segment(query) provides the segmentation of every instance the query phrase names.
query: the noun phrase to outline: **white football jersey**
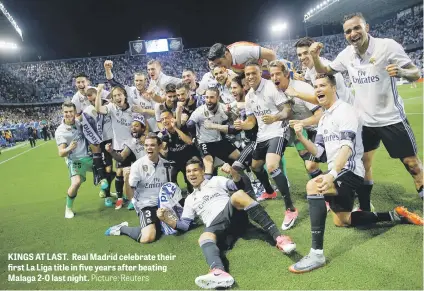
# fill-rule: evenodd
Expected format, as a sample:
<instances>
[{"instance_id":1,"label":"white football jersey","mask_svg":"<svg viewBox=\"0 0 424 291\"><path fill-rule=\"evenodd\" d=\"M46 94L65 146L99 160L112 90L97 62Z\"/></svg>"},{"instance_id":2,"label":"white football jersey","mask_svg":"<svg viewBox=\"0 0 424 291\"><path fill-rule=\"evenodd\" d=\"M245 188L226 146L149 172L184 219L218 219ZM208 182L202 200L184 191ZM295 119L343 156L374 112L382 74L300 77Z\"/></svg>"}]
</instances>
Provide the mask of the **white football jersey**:
<instances>
[{"instance_id":1,"label":"white football jersey","mask_svg":"<svg viewBox=\"0 0 424 291\"><path fill-rule=\"evenodd\" d=\"M278 121L267 125L262 120L262 116L267 115L274 115L279 112L278 107L282 104L289 102L289 100L283 92L279 92L273 82L262 78L261 82L256 91L252 88L250 89L245 98L246 110L246 115L254 115L256 118L258 126L257 143L269 140L276 137L284 137L289 140L288 120Z\"/></svg>"},{"instance_id":2,"label":"white football jersey","mask_svg":"<svg viewBox=\"0 0 424 291\"><path fill-rule=\"evenodd\" d=\"M229 191L233 191L237 190L233 181L221 176L213 176L210 180L206 180L201 184L200 189L196 189L189 195L187 197L184 204L184 209L181 217L193 220L195 219L196 215L200 217L207 228L225 207L229 203L230 199Z\"/></svg>"},{"instance_id":3,"label":"white football jersey","mask_svg":"<svg viewBox=\"0 0 424 291\"><path fill-rule=\"evenodd\" d=\"M76 108L76 112L77 114L81 114L84 110L87 107L91 105L90 101L88 100L86 96L77 91L74 95L71 101L71 102L75 104ZM103 90L101 94L101 98L104 99L106 99L109 94L109 91L105 90ZM90 88L95 88L97 87L89 86L88 85L87 89Z\"/></svg>"},{"instance_id":4,"label":"white football jersey","mask_svg":"<svg viewBox=\"0 0 424 291\"><path fill-rule=\"evenodd\" d=\"M132 151L135 156L137 160L141 158L146 155L145 151L144 144L141 143L140 140L141 139L135 138L134 137L130 139L126 141L125 140L124 146L126 146Z\"/></svg>"},{"instance_id":5,"label":"white football jersey","mask_svg":"<svg viewBox=\"0 0 424 291\"><path fill-rule=\"evenodd\" d=\"M222 140L222 137L220 131L213 129L206 129L204 126L204 122L207 120L214 123L221 124L225 121L227 121L228 117L224 110L224 104L218 102L218 110L214 113L208 110L206 105L202 105L195 110L190 117L189 121L193 121L196 125L196 131L197 139L199 143L205 143L214 142Z\"/></svg>"},{"instance_id":6,"label":"white football jersey","mask_svg":"<svg viewBox=\"0 0 424 291\"><path fill-rule=\"evenodd\" d=\"M145 109L154 110L156 102L147 99L142 95L140 93L136 88L135 86L129 87L131 86L125 86L126 91L128 95L128 102L131 106L136 105L138 105ZM159 131L155 117L156 116L145 114L143 114L151 132L155 132Z\"/></svg>"},{"instance_id":7,"label":"white football jersey","mask_svg":"<svg viewBox=\"0 0 424 291\"><path fill-rule=\"evenodd\" d=\"M55 139L58 146L62 144L69 146L72 141L77 141L77 147L72 151L68 155L67 159L71 160L75 160L89 156L88 151L88 145L84 137L81 123L76 119L74 125L67 125L62 122L58 127L55 132Z\"/></svg>"},{"instance_id":8,"label":"white football jersey","mask_svg":"<svg viewBox=\"0 0 424 291\"><path fill-rule=\"evenodd\" d=\"M291 100L293 116L292 119L297 120L302 120L313 116L314 112L320 108L320 106L308 102L295 97ZM314 88L309 84L305 82L297 80L290 79L289 86L293 88L298 92L302 92L306 93L310 95L315 95ZM316 128L316 125L312 126L305 127L308 129Z\"/></svg>"},{"instance_id":9,"label":"white football jersey","mask_svg":"<svg viewBox=\"0 0 424 291\"><path fill-rule=\"evenodd\" d=\"M127 140L132 138L131 133L130 127L133 120L133 115L131 111L131 105L125 110L120 109L119 107L112 103L110 103L105 106L109 112L106 114L111 116L113 133L113 149L117 151L124 149L124 142Z\"/></svg>"},{"instance_id":10,"label":"white football jersey","mask_svg":"<svg viewBox=\"0 0 424 291\"><path fill-rule=\"evenodd\" d=\"M134 193L134 198L135 206L139 209L146 207L153 207L158 205L158 199L160 190L163 185L168 182L167 180L166 169L163 164L167 161L159 157L159 161L156 166L146 155L132 164L129 179L129 185L133 188L135 188Z\"/></svg>"}]
</instances>

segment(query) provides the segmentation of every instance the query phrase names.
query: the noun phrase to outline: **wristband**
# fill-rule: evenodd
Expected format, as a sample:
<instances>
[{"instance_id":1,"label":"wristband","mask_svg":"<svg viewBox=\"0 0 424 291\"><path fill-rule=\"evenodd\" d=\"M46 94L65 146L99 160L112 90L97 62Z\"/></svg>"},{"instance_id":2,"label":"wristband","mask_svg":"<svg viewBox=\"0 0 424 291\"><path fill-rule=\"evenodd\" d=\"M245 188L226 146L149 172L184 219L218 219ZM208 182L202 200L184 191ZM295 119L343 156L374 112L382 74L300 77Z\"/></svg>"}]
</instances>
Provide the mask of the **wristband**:
<instances>
[{"instance_id":1,"label":"wristband","mask_svg":"<svg viewBox=\"0 0 424 291\"><path fill-rule=\"evenodd\" d=\"M335 180L337 178L338 174L336 171L336 170L333 169L328 173L334 177Z\"/></svg>"}]
</instances>

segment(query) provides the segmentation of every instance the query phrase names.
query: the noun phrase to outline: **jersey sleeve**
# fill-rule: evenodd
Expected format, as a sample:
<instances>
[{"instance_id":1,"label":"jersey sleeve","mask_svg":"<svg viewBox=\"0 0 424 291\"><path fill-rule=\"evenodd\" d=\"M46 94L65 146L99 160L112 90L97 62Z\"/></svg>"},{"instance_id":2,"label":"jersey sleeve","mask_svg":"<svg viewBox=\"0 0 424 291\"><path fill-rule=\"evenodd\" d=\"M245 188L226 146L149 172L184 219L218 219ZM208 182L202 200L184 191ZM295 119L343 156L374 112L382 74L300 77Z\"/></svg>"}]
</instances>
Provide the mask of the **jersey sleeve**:
<instances>
[{"instance_id":1,"label":"jersey sleeve","mask_svg":"<svg viewBox=\"0 0 424 291\"><path fill-rule=\"evenodd\" d=\"M317 134L315 138L315 145L317 148L317 154L315 155L317 158L321 158L325 152L325 145L323 137L323 130L321 124L321 120L318 125L317 132Z\"/></svg>"},{"instance_id":2,"label":"jersey sleeve","mask_svg":"<svg viewBox=\"0 0 424 291\"><path fill-rule=\"evenodd\" d=\"M275 87L274 87L271 92L271 97L274 103L277 107L288 102L289 102L289 100L286 94L283 92L278 91Z\"/></svg>"},{"instance_id":3,"label":"jersey sleeve","mask_svg":"<svg viewBox=\"0 0 424 291\"><path fill-rule=\"evenodd\" d=\"M349 114L345 114L339 118L340 143L341 147L342 146L346 145L350 147L353 152L354 150L355 145L356 141L356 135L358 130L359 122L358 118L354 111L353 107L350 107L352 112Z\"/></svg>"},{"instance_id":4,"label":"jersey sleeve","mask_svg":"<svg viewBox=\"0 0 424 291\"><path fill-rule=\"evenodd\" d=\"M141 174L139 169L138 168L138 164L140 163L135 163L131 165L130 173L129 178L129 183L130 187L135 188L136 188L138 184L141 180Z\"/></svg>"},{"instance_id":5,"label":"jersey sleeve","mask_svg":"<svg viewBox=\"0 0 424 291\"><path fill-rule=\"evenodd\" d=\"M346 63L347 48L346 47L343 51L338 54L335 60L334 60L330 63L328 65L331 69L337 72L342 72L347 70ZM322 61L323 64L326 64L326 62Z\"/></svg>"},{"instance_id":6,"label":"jersey sleeve","mask_svg":"<svg viewBox=\"0 0 424 291\"><path fill-rule=\"evenodd\" d=\"M76 113L79 114L83 113L80 111L82 111L81 104L79 100L77 93L76 95L74 95L71 101L74 105L75 104L76 109Z\"/></svg>"},{"instance_id":7,"label":"jersey sleeve","mask_svg":"<svg viewBox=\"0 0 424 291\"><path fill-rule=\"evenodd\" d=\"M162 104L160 103L156 103L154 104L155 118L157 122L160 122L161 121L160 116L162 112L161 107Z\"/></svg>"},{"instance_id":8,"label":"jersey sleeve","mask_svg":"<svg viewBox=\"0 0 424 291\"><path fill-rule=\"evenodd\" d=\"M199 124L200 118L200 113L199 108L195 110L191 115L189 119L189 121L191 120L193 122L197 124L198 122Z\"/></svg>"},{"instance_id":9,"label":"jersey sleeve","mask_svg":"<svg viewBox=\"0 0 424 291\"><path fill-rule=\"evenodd\" d=\"M251 106L251 102L248 102L251 100L247 98L244 100L246 100L245 105L245 111L246 117L250 115L254 115L253 110ZM246 97L248 97L247 95Z\"/></svg>"},{"instance_id":10,"label":"jersey sleeve","mask_svg":"<svg viewBox=\"0 0 424 291\"><path fill-rule=\"evenodd\" d=\"M184 205L183 211L181 217L181 219L185 219L194 220L196 216L196 212L194 210L193 205L193 201L191 193L186 199Z\"/></svg>"},{"instance_id":11,"label":"jersey sleeve","mask_svg":"<svg viewBox=\"0 0 424 291\"><path fill-rule=\"evenodd\" d=\"M258 60L260 57L261 51L261 47L259 46L253 46L247 45L249 46L238 46L234 47L234 52L237 57L238 55L238 59L246 60L250 59L254 59Z\"/></svg>"},{"instance_id":12,"label":"jersey sleeve","mask_svg":"<svg viewBox=\"0 0 424 291\"><path fill-rule=\"evenodd\" d=\"M61 133L60 131L56 130L55 134L55 138L57 146L61 145L62 144L66 144L67 146L67 142L65 138Z\"/></svg>"},{"instance_id":13,"label":"jersey sleeve","mask_svg":"<svg viewBox=\"0 0 424 291\"><path fill-rule=\"evenodd\" d=\"M388 54L387 59L390 65L391 64L397 64L401 67L404 67L412 63L411 59L409 57L405 52L403 48L400 44L395 41L391 39L387 39L387 50Z\"/></svg>"},{"instance_id":14,"label":"jersey sleeve","mask_svg":"<svg viewBox=\"0 0 424 291\"><path fill-rule=\"evenodd\" d=\"M113 103L109 103L106 105L105 106L107 109L107 115L110 115L111 113L114 109L114 105Z\"/></svg>"}]
</instances>

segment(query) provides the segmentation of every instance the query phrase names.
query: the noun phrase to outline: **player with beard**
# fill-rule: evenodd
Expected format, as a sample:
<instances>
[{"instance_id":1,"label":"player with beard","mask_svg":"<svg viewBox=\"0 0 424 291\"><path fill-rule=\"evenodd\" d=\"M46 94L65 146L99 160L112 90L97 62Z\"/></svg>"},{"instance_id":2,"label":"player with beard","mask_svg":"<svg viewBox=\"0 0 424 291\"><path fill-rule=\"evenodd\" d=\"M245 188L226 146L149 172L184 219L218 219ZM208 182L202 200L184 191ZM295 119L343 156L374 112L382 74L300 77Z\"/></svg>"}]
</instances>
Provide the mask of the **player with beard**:
<instances>
[{"instance_id":1,"label":"player with beard","mask_svg":"<svg viewBox=\"0 0 424 291\"><path fill-rule=\"evenodd\" d=\"M198 241L210 270L208 274L195 278L196 285L202 288L209 289L224 287L231 287L234 283L234 278L226 272L220 254L220 250L218 246L222 239L226 239L230 229L233 227L240 227L239 222L235 219L241 214L247 213L248 218L249 218L258 224L267 234L273 238L277 248L284 253L288 254L294 251L296 247L290 237L281 234L275 224L265 210L242 190L244 186L240 175L227 164L222 167L222 172L232 175L232 180L224 177L218 176L213 177L209 180L204 178L205 171L201 160L194 158L186 163L187 178L194 188L194 191L186 198L182 215L180 219L170 218L167 214L166 209L161 208L156 212L159 219L175 229L183 231L188 231L197 215L198 215L206 226Z\"/></svg>"},{"instance_id":2,"label":"player with beard","mask_svg":"<svg viewBox=\"0 0 424 291\"><path fill-rule=\"evenodd\" d=\"M215 65L212 61L208 61L208 64L209 72L205 73L202 78L199 84L199 86L197 90L197 94L200 95L204 95L204 92L205 94L207 88L213 84L217 84L213 74L213 70L215 66ZM226 69L227 72L230 77L231 78L235 77L237 74L232 71L233 70Z\"/></svg>"},{"instance_id":3,"label":"player with beard","mask_svg":"<svg viewBox=\"0 0 424 291\"><path fill-rule=\"evenodd\" d=\"M211 179L213 171L214 158L217 157L224 161L232 164L240 156L240 152L230 142L223 138L220 131L215 129L209 129L204 125L209 123L222 124L228 121L228 116L226 115L224 105L219 102L219 89L212 87L206 91L205 99L206 103L199 107L192 113L190 118L187 122L187 127L190 131L195 129L199 150L202 156L205 165L206 173L206 178ZM239 132L230 125L228 133L233 134Z\"/></svg>"},{"instance_id":4,"label":"player with beard","mask_svg":"<svg viewBox=\"0 0 424 291\"><path fill-rule=\"evenodd\" d=\"M110 227L105 234L109 236L113 235L117 236L122 235L126 235L138 242L142 243L149 243L155 241L158 235L161 233L160 222L157 215L159 193L163 185L168 182L167 179L165 164L168 162L159 156L161 141L155 134L149 133L145 139L144 146L146 155L131 165L129 180L129 184L134 193L133 198L135 210L139 218L140 223L140 227L128 227L128 222L123 222L118 225Z\"/></svg>"},{"instance_id":5,"label":"player with beard","mask_svg":"<svg viewBox=\"0 0 424 291\"><path fill-rule=\"evenodd\" d=\"M227 46L223 44L219 43L214 44L210 49L207 56L208 60L213 62L217 66L222 66L228 69L232 69L235 73L242 73L245 67L246 62L251 59L254 59L261 63L263 58L264 60L271 61L276 59L276 54L273 50L262 47L257 44L249 42L240 41Z\"/></svg>"},{"instance_id":6,"label":"player with beard","mask_svg":"<svg viewBox=\"0 0 424 291\"><path fill-rule=\"evenodd\" d=\"M285 94L277 90L274 83L261 77L260 67L257 61L253 60L246 63L245 70L246 79L251 88L245 98L247 119L243 121L234 122L235 129L250 130L258 123L258 131L256 143L253 153L252 168L260 182L265 186L268 182L268 174L264 171L263 166L265 162L268 170L277 187L284 199L285 209L285 217L282 226L283 230L288 229L292 227L298 215L298 211L294 206L290 196L290 192L287 179L282 171L281 158L283 155L290 136L288 121L291 117L291 106L288 99ZM266 192L257 199L263 200L277 197L275 193L270 193Z\"/></svg>"},{"instance_id":7,"label":"player with beard","mask_svg":"<svg viewBox=\"0 0 424 291\"><path fill-rule=\"evenodd\" d=\"M121 152L124 148L124 144L126 140L131 139L131 134L130 127L133 120L133 116L130 105L128 103L127 94L126 90L121 87L115 87L111 89L112 100L113 101L106 105L102 105L100 97L104 85L100 84L97 90L98 92L95 105L96 111L101 114L110 115L112 120L113 138L113 150ZM117 162L116 169L115 187L116 189L118 198L115 205L115 209L121 209L123 205L123 187L124 183L123 172L123 168L130 166L132 162L126 160L122 163Z\"/></svg>"},{"instance_id":8,"label":"player with beard","mask_svg":"<svg viewBox=\"0 0 424 291\"><path fill-rule=\"evenodd\" d=\"M88 152L88 146L84 137L81 124L75 117L76 113L76 107L74 103L70 102L65 102L62 104L63 120L55 132L55 137L58 148L59 156L65 158L68 167L71 184L67 192L65 212L65 218L71 219L75 215L72 210L74 201L77 195L80 186L86 179L86 172L92 170L92 160Z\"/></svg>"},{"instance_id":9,"label":"player with beard","mask_svg":"<svg viewBox=\"0 0 424 291\"><path fill-rule=\"evenodd\" d=\"M180 127L185 124L188 119L189 119L191 115L198 107L202 105L202 101L200 99L198 95L190 95L190 87L185 83L181 82L176 85L176 92L178 101L177 103L176 116L177 126Z\"/></svg>"},{"instance_id":10,"label":"player with beard","mask_svg":"<svg viewBox=\"0 0 424 291\"><path fill-rule=\"evenodd\" d=\"M188 132L186 126L182 126L180 130L176 125L176 122L171 112L167 111L161 112L161 121L164 127L164 128L159 135L163 143L163 147L167 152L166 159L174 162L171 171L171 181L178 184L177 179L178 173L182 172L187 185L187 190L190 192L194 191L187 179L185 173L185 165L188 160L195 156L200 157L200 155L193 143L192 138Z\"/></svg>"},{"instance_id":11,"label":"player with beard","mask_svg":"<svg viewBox=\"0 0 424 291\"><path fill-rule=\"evenodd\" d=\"M325 257L323 253L323 244L327 212L325 204L325 200L329 201L333 214L333 221L335 225L340 227L369 225L380 222L407 223L423 226L424 224L422 217L416 214L409 212L405 207L399 206L388 212L352 211L355 190L362 185L365 172L364 166L362 162L363 146L361 138L362 125L357 113L353 106L337 98L336 82L334 76L322 74L317 76L314 87L319 104L326 109L319 122L315 144L302 135L303 127L301 123L297 123L294 128L298 138L308 151L317 158L327 161L329 172L312 179L307 183L306 188L309 206L312 240L312 246L308 255L304 257L298 262L289 267L290 271L296 273L308 272L325 265Z\"/></svg>"},{"instance_id":12,"label":"player with beard","mask_svg":"<svg viewBox=\"0 0 424 291\"><path fill-rule=\"evenodd\" d=\"M423 199L423 168L422 163L417 154L417 147L415 138L406 116L402 100L399 95L396 85L396 78L404 78L411 82L420 78L419 70L413 63L400 44L391 39L383 38L375 38L368 34L369 26L361 13L356 13L345 16L343 26L345 37L349 44L329 65L324 65L319 57L323 44L314 42L309 49L317 72L322 73L335 74L339 72L348 71L352 86L355 91L355 97L354 104L364 122L362 131L364 147L364 152L363 160L366 172L363 186L357 192L361 210L370 210L370 196L373 185L372 170L372 163L377 149L382 141L391 158L398 158L412 177L419 197Z\"/></svg>"},{"instance_id":13,"label":"player with beard","mask_svg":"<svg viewBox=\"0 0 424 291\"><path fill-rule=\"evenodd\" d=\"M99 176L101 186L101 190L99 194L100 198L105 198L105 206L109 207L113 206L110 197L110 189L111 183L113 179L112 169L113 163L111 155L105 150L105 145L112 142L113 133L111 117L106 115L103 117L102 130L102 141L98 144L90 144L90 148L93 154L93 163L95 170L95 174ZM89 116L93 116L95 109L95 101L97 97L97 88L88 88L86 91L87 100L90 102L90 105L84 109L83 113ZM108 104L108 100L102 99L102 105Z\"/></svg>"},{"instance_id":14,"label":"player with beard","mask_svg":"<svg viewBox=\"0 0 424 291\"><path fill-rule=\"evenodd\" d=\"M156 103L155 106L155 116L158 127L161 131L164 127L161 121L161 113L165 111L171 112L171 114L174 114L177 108L177 101L176 86L171 83L166 86L165 91L165 101L161 103Z\"/></svg>"},{"instance_id":15,"label":"player with beard","mask_svg":"<svg viewBox=\"0 0 424 291\"><path fill-rule=\"evenodd\" d=\"M133 121L131 125L131 132L132 138L124 142L124 149L120 152L113 150L112 144L108 143L105 148L108 153L119 163L123 164L125 162L126 164L130 163L131 164L145 155L144 144L148 131L144 117L145 116L139 115L135 115ZM129 187L129 172L130 167L128 166L123 169L124 183L124 189L128 200L132 200L132 192ZM132 202L130 202L127 207L130 210L134 209L134 206Z\"/></svg>"},{"instance_id":16,"label":"player with beard","mask_svg":"<svg viewBox=\"0 0 424 291\"><path fill-rule=\"evenodd\" d=\"M147 80L147 76L143 73L140 72L134 73L134 86L124 86L117 81L114 77L112 71L113 65L113 61L107 60L104 64L107 79L111 86L115 87L119 86L125 88L128 98L128 102L134 112L142 114L147 122L149 129L153 132L159 131L156 120L155 115L155 102L161 103L163 101L161 97L155 94L151 94L146 88Z\"/></svg>"},{"instance_id":17,"label":"player with beard","mask_svg":"<svg viewBox=\"0 0 424 291\"><path fill-rule=\"evenodd\" d=\"M229 104L235 101L230 91L231 78L229 78L229 76L225 67L221 66L216 66L213 70L213 74L218 84L218 87L220 91L220 97L221 101L225 104Z\"/></svg>"}]
</instances>

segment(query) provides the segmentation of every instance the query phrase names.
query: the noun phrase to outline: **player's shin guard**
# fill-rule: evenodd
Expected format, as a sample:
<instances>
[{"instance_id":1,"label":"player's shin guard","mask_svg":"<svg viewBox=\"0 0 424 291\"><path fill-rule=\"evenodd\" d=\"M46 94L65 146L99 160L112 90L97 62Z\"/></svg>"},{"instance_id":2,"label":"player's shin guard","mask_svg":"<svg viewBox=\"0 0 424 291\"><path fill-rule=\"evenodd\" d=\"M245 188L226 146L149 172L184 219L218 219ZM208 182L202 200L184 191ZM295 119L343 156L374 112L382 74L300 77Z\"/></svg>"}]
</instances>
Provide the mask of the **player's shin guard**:
<instances>
[{"instance_id":1,"label":"player's shin guard","mask_svg":"<svg viewBox=\"0 0 424 291\"><path fill-rule=\"evenodd\" d=\"M69 196L69 193L66 198L66 205L68 208L72 208L73 207L74 199L75 201L76 196L73 197Z\"/></svg>"},{"instance_id":2,"label":"player's shin guard","mask_svg":"<svg viewBox=\"0 0 424 291\"><path fill-rule=\"evenodd\" d=\"M275 241L279 235L280 237L281 233L280 232L273 221L267 213L263 208L258 202L254 201L253 203L248 206L244 209L247 213L250 219L251 219L260 225L266 232L272 236Z\"/></svg>"},{"instance_id":3,"label":"player's shin guard","mask_svg":"<svg viewBox=\"0 0 424 291\"><path fill-rule=\"evenodd\" d=\"M270 174L276 184L278 189L283 197L286 209L290 209L291 211L295 211L291 198L287 180L286 176L282 172L281 168L276 168L278 169L273 170Z\"/></svg>"},{"instance_id":4,"label":"player's shin guard","mask_svg":"<svg viewBox=\"0 0 424 291\"><path fill-rule=\"evenodd\" d=\"M220 257L220 252L218 246L217 248L216 242L210 239L206 239L202 241L201 240L200 244L203 254L210 269L220 269L224 271L225 271L223 263Z\"/></svg>"},{"instance_id":5,"label":"player's shin guard","mask_svg":"<svg viewBox=\"0 0 424 291\"><path fill-rule=\"evenodd\" d=\"M255 171L254 169L254 172L256 176L261 183L265 190L267 194L273 194L274 192L274 190L271 185L269 181L268 175L266 171L265 171L262 166L259 170L260 171Z\"/></svg>"},{"instance_id":6,"label":"player's shin guard","mask_svg":"<svg viewBox=\"0 0 424 291\"><path fill-rule=\"evenodd\" d=\"M373 181L364 181L364 184L356 190L356 192L358 196L359 204L359 208L363 211L371 211L370 197L373 186Z\"/></svg>"},{"instance_id":7,"label":"player's shin guard","mask_svg":"<svg viewBox=\"0 0 424 291\"><path fill-rule=\"evenodd\" d=\"M122 226L120 230L121 235L126 235L131 238L138 242L140 241L141 235L141 227L134 227Z\"/></svg>"},{"instance_id":8,"label":"player's shin guard","mask_svg":"<svg viewBox=\"0 0 424 291\"><path fill-rule=\"evenodd\" d=\"M323 244L325 228L325 224L327 215L327 211L325 203L324 196L314 195L308 195L307 198L308 198L310 217L311 224L312 244L312 249L318 250L323 250Z\"/></svg>"},{"instance_id":9,"label":"player's shin guard","mask_svg":"<svg viewBox=\"0 0 424 291\"><path fill-rule=\"evenodd\" d=\"M245 186L243 190L253 199L256 200L256 196L250 180L246 173L244 171L244 166L240 163L237 161L235 161L232 166L233 169L238 172L241 177L243 180Z\"/></svg>"},{"instance_id":10,"label":"player's shin guard","mask_svg":"<svg viewBox=\"0 0 424 291\"><path fill-rule=\"evenodd\" d=\"M93 163L97 173L101 180L106 178L104 166L103 162L102 155L101 153L94 153L93 156Z\"/></svg>"},{"instance_id":11,"label":"player's shin guard","mask_svg":"<svg viewBox=\"0 0 424 291\"><path fill-rule=\"evenodd\" d=\"M124 181L124 177L122 176L116 176L115 181L115 186L118 198L123 198L123 191Z\"/></svg>"}]
</instances>

